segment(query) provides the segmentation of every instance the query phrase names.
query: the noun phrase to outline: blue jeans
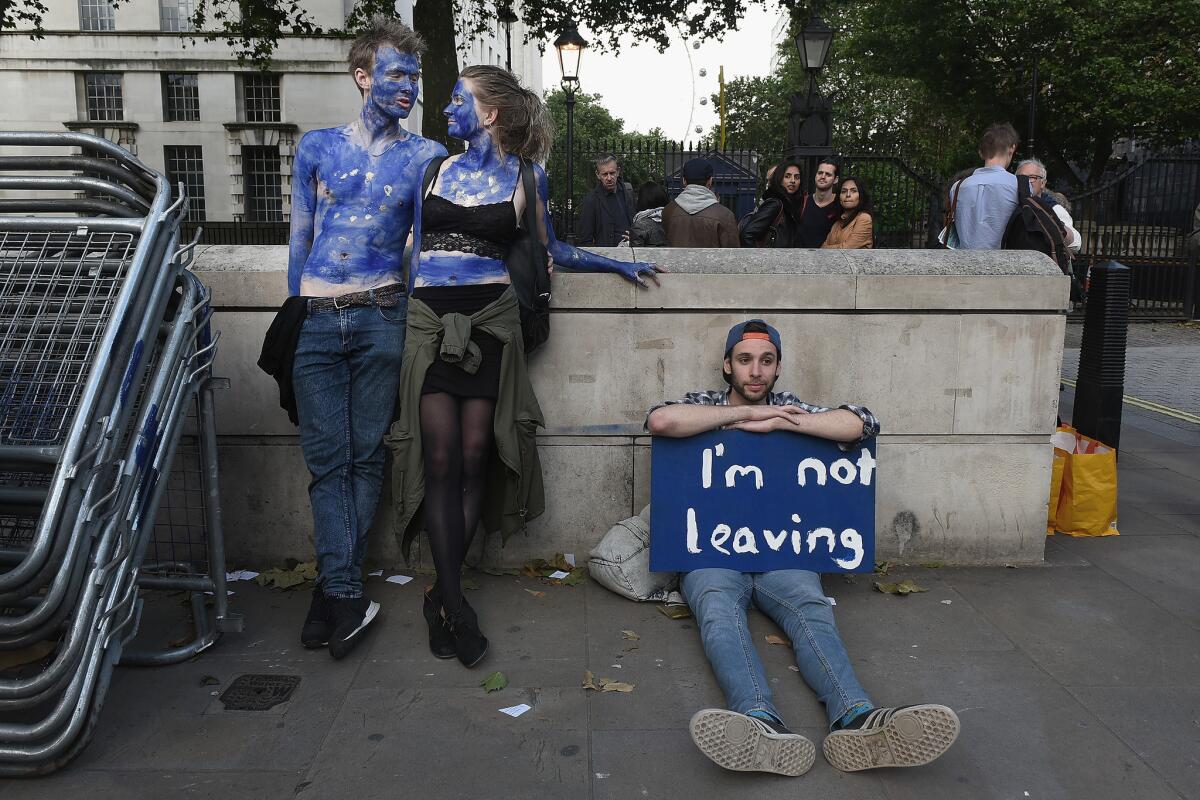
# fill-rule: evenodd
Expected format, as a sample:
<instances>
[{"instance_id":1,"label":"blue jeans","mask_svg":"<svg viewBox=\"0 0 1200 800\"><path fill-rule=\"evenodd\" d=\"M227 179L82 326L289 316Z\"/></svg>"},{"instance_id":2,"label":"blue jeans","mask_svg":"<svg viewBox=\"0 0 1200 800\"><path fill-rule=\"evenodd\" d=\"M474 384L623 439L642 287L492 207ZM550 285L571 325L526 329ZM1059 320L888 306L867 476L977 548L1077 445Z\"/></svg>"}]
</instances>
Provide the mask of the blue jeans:
<instances>
[{"instance_id":1,"label":"blue jeans","mask_svg":"<svg viewBox=\"0 0 1200 800\"><path fill-rule=\"evenodd\" d=\"M310 313L301 330L294 359L293 372L302 450L312 477L309 487L319 582L326 596L344 598L362 596L362 571L368 532L375 513L382 485L385 457L382 438L391 422L397 398L408 301L402 296L395 307L361 306Z\"/></svg>"},{"instance_id":2,"label":"blue jeans","mask_svg":"<svg viewBox=\"0 0 1200 800\"><path fill-rule=\"evenodd\" d=\"M833 614L816 573L802 570L780 570L761 573L746 573L714 568L689 572L682 575L681 588L696 619L707 656L730 709L745 714L755 711L767 713L781 723L760 659L747 626L747 610L752 602L779 625L791 640L799 672L824 705L831 728L853 705L871 702L858 681L834 623Z\"/></svg>"}]
</instances>

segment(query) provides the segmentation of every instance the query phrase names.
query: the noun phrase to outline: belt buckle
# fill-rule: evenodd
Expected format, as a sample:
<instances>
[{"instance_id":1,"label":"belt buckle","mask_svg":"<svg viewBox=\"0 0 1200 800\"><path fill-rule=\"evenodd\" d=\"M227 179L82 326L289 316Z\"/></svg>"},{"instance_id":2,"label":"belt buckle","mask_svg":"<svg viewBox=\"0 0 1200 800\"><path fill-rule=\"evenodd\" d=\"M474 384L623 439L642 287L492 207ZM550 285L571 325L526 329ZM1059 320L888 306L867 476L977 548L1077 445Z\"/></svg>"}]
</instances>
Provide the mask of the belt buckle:
<instances>
[{"instance_id":1,"label":"belt buckle","mask_svg":"<svg viewBox=\"0 0 1200 800\"><path fill-rule=\"evenodd\" d=\"M332 303L335 310L343 310L353 305L353 294L348 294L332 298ZM345 298L345 304L343 305L338 302L342 299Z\"/></svg>"}]
</instances>

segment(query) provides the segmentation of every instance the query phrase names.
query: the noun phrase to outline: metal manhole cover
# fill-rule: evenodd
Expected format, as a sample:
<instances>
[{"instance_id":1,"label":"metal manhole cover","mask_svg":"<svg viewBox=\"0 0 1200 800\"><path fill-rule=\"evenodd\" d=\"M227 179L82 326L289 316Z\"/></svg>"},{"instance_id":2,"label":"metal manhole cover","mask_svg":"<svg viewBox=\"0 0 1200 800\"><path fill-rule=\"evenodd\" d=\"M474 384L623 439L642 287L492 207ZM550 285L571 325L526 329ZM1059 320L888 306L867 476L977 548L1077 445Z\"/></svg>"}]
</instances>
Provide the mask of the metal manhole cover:
<instances>
[{"instance_id":1,"label":"metal manhole cover","mask_svg":"<svg viewBox=\"0 0 1200 800\"><path fill-rule=\"evenodd\" d=\"M265 711L288 700L300 682L302 676L294 675L280 675L246 674L236 678L219 697L226 710L255 711Z\"/></svg>"}]
</instances>

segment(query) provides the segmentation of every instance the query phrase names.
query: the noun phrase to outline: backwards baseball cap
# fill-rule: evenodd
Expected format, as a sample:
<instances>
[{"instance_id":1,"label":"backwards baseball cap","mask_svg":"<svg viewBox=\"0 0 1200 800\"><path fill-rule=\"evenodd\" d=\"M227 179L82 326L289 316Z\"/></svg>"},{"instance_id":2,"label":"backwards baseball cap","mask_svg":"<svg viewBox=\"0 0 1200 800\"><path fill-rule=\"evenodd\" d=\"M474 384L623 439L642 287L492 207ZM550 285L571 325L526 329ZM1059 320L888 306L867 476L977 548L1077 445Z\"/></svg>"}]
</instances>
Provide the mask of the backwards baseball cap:
<instances>
[{"instance_id":1,"label":"backwards baseball cap","mask_svg":"<svg viewBox=\"0 0 1200 800\"><path fill-rule=\"evenodd\" d=\"M775 347L779 356L781 356L781 338L778 330L771 326L761 319L752 319L732 326L727 336L724 357L728 358L733 348L738 342L749 339L756 339L770 341Z\"/></svg>"},{"instance_id":2,"label":"backwards baseball cap","mask_svg":"<svg viewBox=\"0 0 1200 800\"><path fill-rule=\"evenodd\" d=\"M708 160L700 158L693 158L685 163L682 170L683 178L689 183L703 183L714 176L712 164Z\"/></svg>"}]
</instances>

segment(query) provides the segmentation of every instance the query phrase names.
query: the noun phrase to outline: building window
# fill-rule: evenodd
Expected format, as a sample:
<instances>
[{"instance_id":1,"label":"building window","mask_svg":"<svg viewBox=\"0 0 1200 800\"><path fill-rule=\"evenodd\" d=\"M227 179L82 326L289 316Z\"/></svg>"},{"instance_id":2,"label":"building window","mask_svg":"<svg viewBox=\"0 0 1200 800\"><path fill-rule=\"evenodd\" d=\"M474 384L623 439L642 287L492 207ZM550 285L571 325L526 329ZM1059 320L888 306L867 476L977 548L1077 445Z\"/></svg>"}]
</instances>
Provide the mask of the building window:
<instances>
[{"instance_id":1,"label":"building window","mask_svg":"<svg viewBox=\"0 0 1200 800\"><path fill-rule=\"evenodd\" d=\"M84 75L87 120L92 121L123 121L122 77L120 73L108 73L92 72Z\"/></svg>"},{"instance_id":2,"label":"building window","mask_svg":"<svg viewBox=\"0 0 1200 800\"><path fill-rule=\"evenodd\" d=\"M197 77L196 73L165 73L162 77L163 88L164 121L191 122L200 120L200 113Z\"/></svg>"},{"instance_id":3,"label":"building window","mask_svg":"<svg viewBox=\"0 0 1200 800\"><path fill-rule=\"evenodd\" d=\"M244 122L280 122L280 91L278 75L258 73L242 74L243 104Z\"/></svg>"},{"instance_id":4,"label":"building window","mask_svg":"<svg viewBox=\"0 0 1200 800\"><path fill-rule=\"evenodd\" d=\"M194 32L192 17L195 11L194 0L159 0L161 27L163 31L176 32Z\"/></svg>"},{"instance_id":5,"label":"building window","mask_svg":"<svg viewBox=\"0 0 1200 800\"><path fill-rule=\"evenodd\" d=\"M242 146L242 154L244 177L244 192L245 220L253 222L266 222L283 221L282 181L280 172L281 162L278 146Z\"/></svg>"},{"instance_id":6,"label":"building window","mask_svg":"<svg viewBox=\"0 0 1200 800\"><path fill-rule=\"evenodd\" d=\"M109 0L79 0L80 16L80 30L85 31L115 31L115 9Z\"/></svg>"},{"instance_id":7,"label":"building window","mask_svg":"<svg viewBox=\"0 0 1200 800\"><path fill-rule=\"evenodd\" d=\"M174 193L181 182L185 186L189 204L186 221L205 221L205 204L202 147L198 145L169 145L164 147L165 171Z\"/></svg>"}]
</instances>

